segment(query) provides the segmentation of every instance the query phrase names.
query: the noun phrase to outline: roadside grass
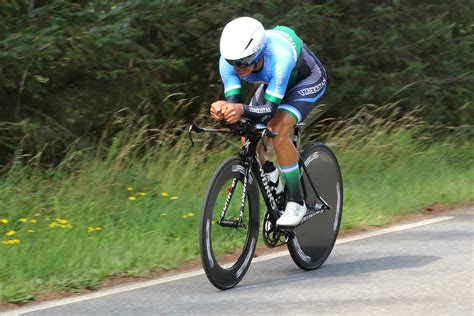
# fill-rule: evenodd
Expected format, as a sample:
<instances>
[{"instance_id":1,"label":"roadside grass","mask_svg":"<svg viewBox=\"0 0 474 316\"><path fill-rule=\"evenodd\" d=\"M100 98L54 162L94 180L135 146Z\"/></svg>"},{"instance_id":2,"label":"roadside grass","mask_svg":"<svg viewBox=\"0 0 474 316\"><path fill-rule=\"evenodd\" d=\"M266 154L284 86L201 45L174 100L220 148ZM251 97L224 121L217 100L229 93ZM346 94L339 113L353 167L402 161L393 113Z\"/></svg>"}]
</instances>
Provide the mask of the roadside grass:
<instances>
[{"instance_id":1,"label":"roadside grass","mask_svg":"<svg viewBox=\"0 0 474 316\"><path fill-rule=\"evenodd\" d=\"M119 135L111 145L88 151L71 151L62 164L55 168L42 170L33 164L15 163L9 172L3 175L0 184L0 301L18 303L30 300L37 294L87 288L94 289L105 279L115 276L141 276L159 269L171 269L185 262L199 257L198 238L200 209L207 184L217 166L224 160L238 151L239 140L201 134L196 137L196 147L191 148L186 135L170 132L170 128L159 131L148 130L145 124L128 130L126 134ZM452 131L448 137L435 137L442 127L426 126L412 115L395 118L393 106L383 111L369 107L348 119L310 128L306 133L308 142L322 140L334 149L341 165L344 183L344 205L342 230L358 227L362 225L379 226L389 223L396 215L410 213L435 203L453 204L474 201L474 146L462 128ZM174 123L180 130L185 126Z\"/></svg>"}]
</instances>

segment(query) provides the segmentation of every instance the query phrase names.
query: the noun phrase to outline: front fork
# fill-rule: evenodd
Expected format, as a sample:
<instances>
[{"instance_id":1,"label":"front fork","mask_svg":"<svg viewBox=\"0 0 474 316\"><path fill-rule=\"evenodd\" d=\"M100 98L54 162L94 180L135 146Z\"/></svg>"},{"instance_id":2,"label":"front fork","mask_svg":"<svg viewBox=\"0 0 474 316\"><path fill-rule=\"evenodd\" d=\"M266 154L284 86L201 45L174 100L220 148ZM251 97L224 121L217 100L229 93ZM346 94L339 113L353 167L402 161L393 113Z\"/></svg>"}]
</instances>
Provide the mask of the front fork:
<instances>
[{"instance_id":1,"label":"front fork","mask_svg":"<svg viewBox=\"0 0 474 316\"><path fill-rule=\"evenodd\" d=\"M246 198L247 196L247 187L250 175L250 164L247 162L245 162L245 168L243 184L243 189L241 198L241 202L239 214L239 220L225 219L231 199L235 191L238 181L237 176L233 180L231 186L228 190L227 197L222 211L221 212L220 218L217 222L220 226L225 227L242 228L246 228L246 226L243 222L243 218Z\"/></svg>"}]
</instances>

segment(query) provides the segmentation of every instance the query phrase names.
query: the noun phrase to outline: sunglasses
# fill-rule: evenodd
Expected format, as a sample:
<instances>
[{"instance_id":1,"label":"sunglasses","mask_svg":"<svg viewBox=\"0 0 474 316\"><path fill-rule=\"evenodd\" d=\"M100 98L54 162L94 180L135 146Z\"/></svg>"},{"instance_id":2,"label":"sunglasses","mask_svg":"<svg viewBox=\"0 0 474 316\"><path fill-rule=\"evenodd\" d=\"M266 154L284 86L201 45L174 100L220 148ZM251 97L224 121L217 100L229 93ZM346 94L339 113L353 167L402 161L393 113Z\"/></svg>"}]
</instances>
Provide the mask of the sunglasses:
<instances>
[{"instance_id":1,"label":"sunglasses","mask_svg":"<svg viewBox=\"0 0 474 316\"><path fill-rule=\"evenodd\" d=\"M258 54L256 53L249 56L245 57L241 59L236 60L232 60L226 59L227 62L234 67L239 68L245 68L251 65L255 60Z\"/></svg>"}]
</instances>

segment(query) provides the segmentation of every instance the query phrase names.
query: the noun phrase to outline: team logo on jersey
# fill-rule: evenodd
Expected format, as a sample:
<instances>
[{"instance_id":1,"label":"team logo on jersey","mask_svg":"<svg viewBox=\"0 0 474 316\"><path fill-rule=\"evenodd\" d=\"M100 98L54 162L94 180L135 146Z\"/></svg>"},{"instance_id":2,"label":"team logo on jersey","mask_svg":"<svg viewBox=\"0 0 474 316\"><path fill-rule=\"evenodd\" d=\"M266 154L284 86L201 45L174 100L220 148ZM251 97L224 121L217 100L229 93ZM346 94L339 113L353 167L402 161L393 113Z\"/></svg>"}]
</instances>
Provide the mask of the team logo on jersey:
<instances>
[{"instance_id":1,"label":"team logo on jersey","mask_svg":"<svg viewBox=\"0 0 474 316\"><path fill-rule=\"evenodd\" d=\"M305 96L318 93L326 84L326 80L327 79L323 78L322 82L314 86L298 90L298 94L302 95L300 96Z\"/></svg>"}]
</instances>

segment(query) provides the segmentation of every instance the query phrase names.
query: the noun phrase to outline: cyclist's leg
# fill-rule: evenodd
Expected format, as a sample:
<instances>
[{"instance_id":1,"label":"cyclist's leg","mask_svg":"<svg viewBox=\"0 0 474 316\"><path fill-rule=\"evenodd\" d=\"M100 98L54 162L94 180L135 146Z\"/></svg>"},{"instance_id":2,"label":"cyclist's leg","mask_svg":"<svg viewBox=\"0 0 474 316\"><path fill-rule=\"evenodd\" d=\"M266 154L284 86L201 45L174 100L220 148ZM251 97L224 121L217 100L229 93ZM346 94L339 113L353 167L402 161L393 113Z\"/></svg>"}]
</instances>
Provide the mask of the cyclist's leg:
<instances>
[{"instance_id":1,"label":"cyclist's leg","mask_svg":"<svg viewBox=\"0 0 474 316\"><path fill-rule=\"evenodd\" d=\"M311 74L307 77L299 82L286 94L275 115L269 123L269 126L272 131L279 133L279 136L272 140L274 147L283 176L285 180L288 193L288 201L296 203L304 207L303 196L300 180L300 176L298 162L298 157L296 149L291 141L290 136L295 124L302 122L308 115L313 108L316 102L324 93L326 89L326 80L324 70L313 57L315 58L308 50L302 50L306 54L305 59L312 70ZM285 213L277 224L291 226L296 225L303 216L302 211L306 212L306 208L302 209L294 203L288 203ZM296 214L294 216L288 217L290 213Z\"/></svg>"},{"instance_id":2,"label":"cyclist's leg","mask_svg":"<svg viewBox=\"0 0 474 316\"><path fill-rule=\"evenodd\" d=\"M315 102L325 93L326 81L324 77L318 82L310 82L311 86L308 87L303 80L301 85L297 84L296 89L292 89L284 99L273 119L270 122L270 129L278 132L283 137L278 137L274 139L273 143L282 172L286 182L289 194L289 201L301 202L303 199L303 195L301 191L300 178L298 163L298 157L296 149L291 141L290 136L293 131L295 125L303 121L314 107ZM305 98L297 97L295 92L305 89L316 90L313 85L321 87L314 96L309 95Z\"/></svg>"},{"instance_id":3,"label":"cyclist's leg","mask_svg":"<svg viewBox=\"0 0 474 316\"><path fill-rule=\"evenodd\" d=\"M269 129L278 134L277 137L273 138L272 142L283 177L285 181L288 192L288 199L289 201L301 203L303 200L302 192L299 178L298 157L296 149L291 140L290 136L296 123L297 123L293 116L284 111L277 111L268 125Z\"/></svg>"}]
</instances>

